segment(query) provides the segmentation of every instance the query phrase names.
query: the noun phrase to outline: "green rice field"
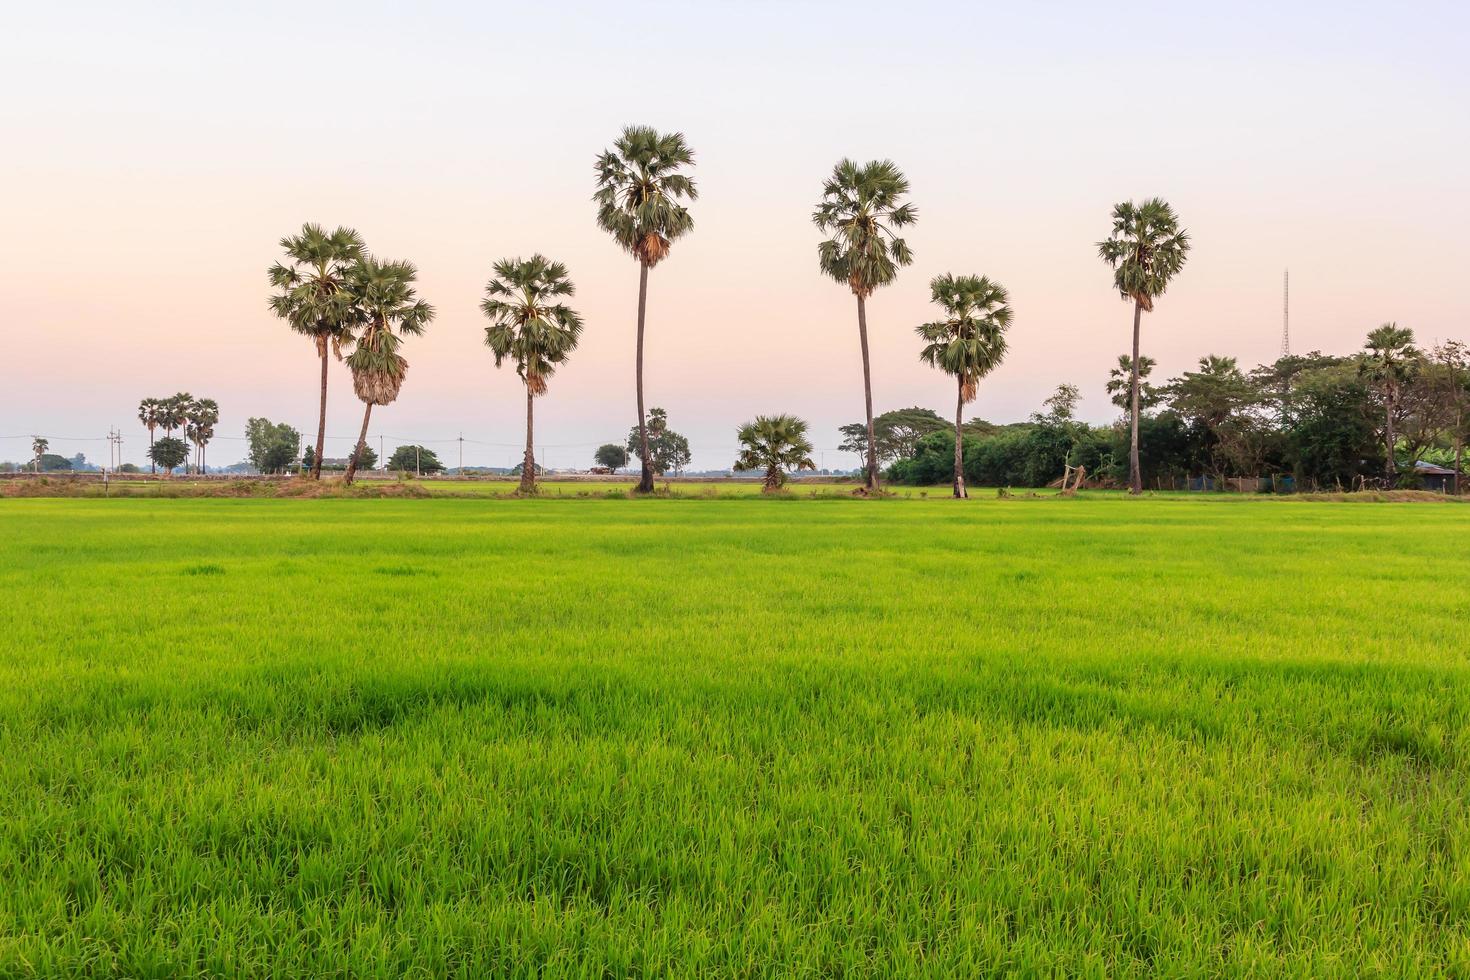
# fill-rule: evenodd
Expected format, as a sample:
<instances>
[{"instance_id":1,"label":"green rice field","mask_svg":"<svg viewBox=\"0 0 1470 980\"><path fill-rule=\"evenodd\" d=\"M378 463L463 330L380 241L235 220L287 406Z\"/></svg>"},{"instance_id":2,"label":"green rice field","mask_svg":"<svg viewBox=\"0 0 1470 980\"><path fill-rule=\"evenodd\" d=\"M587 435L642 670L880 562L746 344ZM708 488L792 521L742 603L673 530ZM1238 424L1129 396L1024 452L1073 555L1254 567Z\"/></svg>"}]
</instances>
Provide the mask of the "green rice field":
<instances>
[{"instance_id":1,"label":"green rice field","mask_svg":"<svg viewBox=\"0 0 1470 980\"><path fill-rule=\"evenodd\" d=\"M1470 958L1470 510L1452 503L1360 504L1264 499L1000 499L985 490L972 500L728 499L0 499L0 976L963 977L993 974L1115 976L1467 975Z\"/></svg>"}]
</instances>

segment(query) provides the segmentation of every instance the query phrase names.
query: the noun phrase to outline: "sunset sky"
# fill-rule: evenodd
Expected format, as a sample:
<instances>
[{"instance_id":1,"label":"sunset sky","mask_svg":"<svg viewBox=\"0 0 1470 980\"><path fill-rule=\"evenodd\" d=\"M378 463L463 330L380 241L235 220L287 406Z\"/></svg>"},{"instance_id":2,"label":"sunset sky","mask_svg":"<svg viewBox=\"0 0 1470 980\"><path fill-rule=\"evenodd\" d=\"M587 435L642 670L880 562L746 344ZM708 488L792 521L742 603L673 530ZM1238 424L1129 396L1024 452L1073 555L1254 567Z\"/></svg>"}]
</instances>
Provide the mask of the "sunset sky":
<instances>
[{"instance_id":1,"label":"sunset sky","mask_svg":"<svg viewBox=\"0 0 1470 980\"><path fill-rule=\"evenodd\" d=\"M920 219L907 236L917 261L870 302L875 408L951 407L950 383L920 362L913 325L931 318L927 281L939 272L984 273L1009 287L1015 316L1008 361L983 383L972 413L998 422L1024 419L1059 382L1081 385L1087 419L1107 422L1106 372L1127 346L1131 319L1095 252L1114 202L1159 194L1175 205L1196 244L1186 269L1144 324L1144 345L1166 379L1208 352L1237 356L1245 366L1275 358L1280 344L1282 269L1291 268L1293 348L1347 352L1386 319L1413 328L1421 341L1470 336L1470 58L1470 16L1464 3L1047 3L685 2L664 3L12 4L0 33L0 265L3 275L0 459L26 459L32 432L51 438L53 452L105 460L108 427L124 430L126 458L140 461L147 437L134 418L139 398L183 390L217 399L223 412L211 464L242 459L245 418L263 415L314 435L317 373L312 347L268 313L265 271L302 221L355 226L379 256L413 260L438 320L403 349L412 366L398 404L374 412L373 443L426 442L452 465L463 433L466 465L516 462L525 401L512 369L495 370L477 305L495 259L541 251L569 265L586 325L581 346L536 408L548 466L587 466L598 443L622 440L635 418L633 363L637 268L594 224L592 160L630 122L683 131L696 152L695 230L650 277L647 394L693 442L696 469L730 465L736 425L758 413L793 412L809 420L825 466L851 466L835 428L862 416L860 363L852 295L818 273L811 210L837 159L890 157L909 175ZM328 455L346 455L361 417L345 366L333 367Z\"/></svg>"}]
</instances>

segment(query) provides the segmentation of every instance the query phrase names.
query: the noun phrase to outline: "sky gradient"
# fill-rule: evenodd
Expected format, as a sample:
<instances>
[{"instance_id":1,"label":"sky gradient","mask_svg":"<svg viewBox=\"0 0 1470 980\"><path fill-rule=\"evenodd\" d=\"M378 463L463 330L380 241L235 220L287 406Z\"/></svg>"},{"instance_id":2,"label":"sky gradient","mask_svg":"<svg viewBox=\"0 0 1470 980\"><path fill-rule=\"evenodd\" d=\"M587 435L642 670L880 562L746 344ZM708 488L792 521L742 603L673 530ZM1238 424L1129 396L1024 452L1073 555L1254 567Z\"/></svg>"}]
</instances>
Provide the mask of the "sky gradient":
<instances>
[{"instance_id":1,"label":"sky gradient","mask_svg":"<svg viewBox=\"0 0 1470 980\"><path fill-rule=\"evenodd\" d=\"M478 4L33 4L7 13L1 44L0 266L4 271L0 332L7 358L0 394L0 459L26 459L32 432L52 439L52 451L106 460L106 429L122 428L127 459L143 457L137 400L183 390L217 399L223 412L210 463L242 459L245 418L259 414L315 434L317 369L311 346L268 313L265 271L302 221L355 226L378 255L415 261L439 319L403 349L412 366L398 403L374 412L373 441L429 443L453 465L462 432L467 466L518 461L525 401L512 369L495 370L477 305L495 259L541 252L569 264L586 325L581 346L536 406L548 466L588 466L596 444L622 440L634 420L633 361L637 268L594 223L592 160L630 122L683 131L696 152L695 229L650 276L646 394L693 443L696 468L729 466L737 425L758 413L793 412L809 420L825 466L851 466L835 427L862 417L861 378L853 297L818 273L811 210L836 159L890 157L909 175L920 219L907 235L917 261L869 303L876 411L917 404L951 413L951 385L920 362L913 325L931 318L927 281L941 272L986 274L1009 287L1015 314L1007 362L982 384L971 414L1002 422L1025 418L1059 382L1079 384L1089 421L1113 418L1103 387L1132 323L1095 251L1115 201L1159 195L1173 203L1196 243L1187 267L1144 324L1144 347L1167 379L1209 352L1237 356L1246 366L1275 358L1280 342L1282 269L1291 268L1293 349L1347 352L1386 319L1413 328L1421 341L1470 336L1470 193L1467 189L1470 15L1461 3L1032 4L747 2ZM347 453L362 415L344 365L333 366L328 455Z\"/></svg>"}]
</instances>

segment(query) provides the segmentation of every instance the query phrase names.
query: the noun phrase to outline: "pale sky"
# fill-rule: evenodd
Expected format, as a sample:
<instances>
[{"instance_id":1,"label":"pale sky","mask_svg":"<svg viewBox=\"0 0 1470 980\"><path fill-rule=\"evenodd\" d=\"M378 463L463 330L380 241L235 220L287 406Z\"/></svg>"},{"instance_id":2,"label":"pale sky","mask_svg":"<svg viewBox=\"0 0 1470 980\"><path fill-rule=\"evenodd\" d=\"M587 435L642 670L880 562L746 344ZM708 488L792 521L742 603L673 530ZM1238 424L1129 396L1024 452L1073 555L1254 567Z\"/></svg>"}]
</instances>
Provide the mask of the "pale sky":
<instances>
[{"instance_id":1,"label":"pale sky","mask_svg":"<svg viewBox=\"0 0 1470 980\"><path fill-rule=\"evenodd\" d=\"M1207 353L1237 355L1246 366L1275 358L1280 342L1282 269L1291 268L1293 349L1353 350L1378 322L1397 319L1425 341L1469 335L1470 14L1463 3L1045 3L685 2L664 3L6 3L0 39L0 269L3 275L0 459L26 459L32 432L50 437L53 451L105 460L108 426L124 430L126 457L140 460L147 436L134 419L139 398L182 390L217 399L223 412L211 464L241 459L245 418L259 414L315 434L317 367L311 346L268 313L265 271L302 221L355 226L379 256L415 261L439 319L403 349L412 366L398 403L374 412L373 443L426 442L453 464L462 432L467 466L518 460L525 401L512 369L495 370L477 305L495 259L540 251L569 264L586 324L582 345L536 406L547 465L588 466L596 444L622 440L634 419L633 356L637 268L594 224L592 160L630 122L683 131L697 153L695 229L651 275L646 393L692 441L696 467L727 467L735 456L734 428L757 413L793 412L809 420L825 466L847 466L835 427L861 418L862 390L853 297L818 273L811 210L837 159L891 157L909 176L920 219L907 236L917 261L870 302L875 408L952 408L950 384L920 362L913 326L931 317L927 281L941 272L986 274L1009 287L1015 315L1008 361L983 383L971 414L1002 422L1025 418L1059 382L1081 385L1086 418L1107 421L1106 372L1129 342L1130 315L1095 252L1115 201L1161 195L1175 206L1196 242L1189 264L1144 325L1144 346L1168 378ZM362 415L344 366L333 366L328 455L347 453Z\"/></svg>"}]
</instances>

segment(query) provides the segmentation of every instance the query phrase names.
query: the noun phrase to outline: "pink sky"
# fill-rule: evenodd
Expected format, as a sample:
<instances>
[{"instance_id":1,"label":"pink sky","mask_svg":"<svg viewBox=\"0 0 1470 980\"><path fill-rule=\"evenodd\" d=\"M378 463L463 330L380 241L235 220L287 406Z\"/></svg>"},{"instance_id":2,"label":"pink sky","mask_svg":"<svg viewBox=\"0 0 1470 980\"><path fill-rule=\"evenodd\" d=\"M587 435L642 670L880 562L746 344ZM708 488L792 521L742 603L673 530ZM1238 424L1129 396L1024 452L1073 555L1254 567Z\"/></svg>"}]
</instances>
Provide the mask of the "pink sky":
<instances>
[{"instance_id":1,"label":"pink sky","mask_svg":"<svg viewBox=\"0 0 1470 980\"><path fill-rule=\"evenodd\" d=\"M259 414L314 432L316 370L310 345L268 314L265 275L281 237L307 220L355 226L380 256L413 260L440 318L404 351L413 366L399 403L375 413L373 432L394 443L467 437L466 463L502 465L517 458L524 400L513 371L494 370L477 305L494 259L542 251L569 264L587 325L581 347L538 405L538 431L551 466L587 465L597 443L620 440L634 420L632 377L636 268L593 223L593 159L628 122L684 131L697 153L696 230L651 277L647 393L693 441L698 468L730 464L736 425L759 412L792 411L810 420L826 466L846 466L835 427L861 417L862 393L852 296L818 274L810 215L824 177L838 157L891 157L909 174L921 218L908 237L918 260L870 303L876 407L950 407L948 383L918 362L913 325L930 317L926 282L938 272L984 273L1009 287L1016 316L1007 363L983 383L973 413L999 422L1023 418L1061 381L1082 386L1086 417L1107 421L1106 371L1128 342L1129 314L1094 251L1115 201L1158 194L1172 201L1196 240L1189 265L1145 325L1145 346L1167 378L1208 352L1269 361L1280 346L1281 270L1291 267L1293 347L1351 351L1376 323L1395 319L1425 340L1470 336L1468 163L1466 15L1458 5L1239 4L1206 13L1184 4L1040 4L995 12L970 4L815 3L459 5L260 5L226 12L149 4L37 6L9 17L0 48L4 302L0 323L7 359L0 399L0 460L27 457L31 432L51 437L53 451L105 459L108 426L122 427L133 460L146 440L134 417L138 398L184 390L220 401L223 416L211 463L241 459L244 419ZM362 410L343 367L332 375L329 454L345 454Z\"/></svg>"}]
</instances>

